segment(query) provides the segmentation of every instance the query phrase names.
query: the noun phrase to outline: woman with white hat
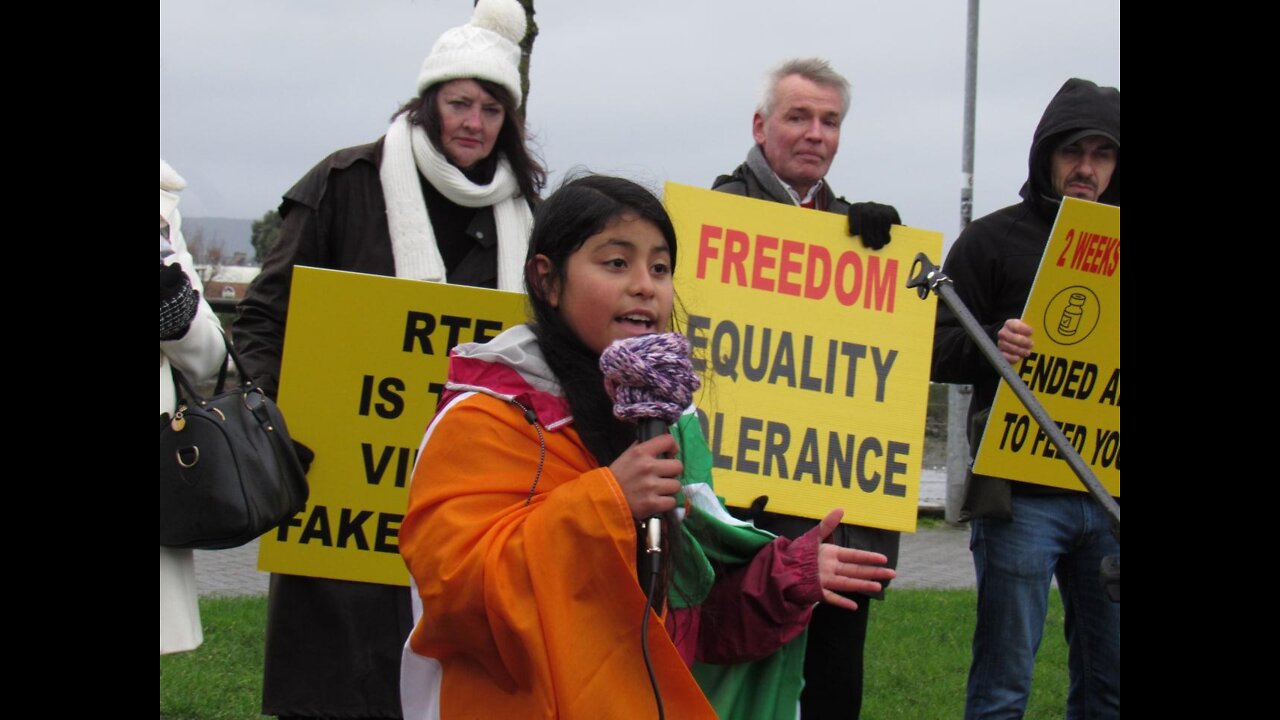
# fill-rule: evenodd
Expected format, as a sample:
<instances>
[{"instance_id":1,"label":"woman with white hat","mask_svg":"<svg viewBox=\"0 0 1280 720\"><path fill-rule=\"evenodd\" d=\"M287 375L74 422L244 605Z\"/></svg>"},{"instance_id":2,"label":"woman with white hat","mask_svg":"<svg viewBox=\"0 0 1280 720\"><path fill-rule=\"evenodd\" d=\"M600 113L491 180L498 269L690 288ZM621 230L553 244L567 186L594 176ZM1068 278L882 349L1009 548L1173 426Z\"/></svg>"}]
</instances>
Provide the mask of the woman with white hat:
<instances>
[{"instance_id":1,"label":"woman with white hat","mask_svg":"<svg viewBox=\"0 0 1280 720\"><path fill-rule=\"evenodd\" d=\"M546 173L526 147L523 118L518 111L522 97L519 66L526 19L516 0L480 0L469 24L446 31L436 42L418 74L417 95L396 113L386 136L373 143L337 151L311 170L283 197L281 235L240 307L233 333L247 371L271 395L278 387L292 267L299 264L380 275L520 291L533 207ZM404 587L278 575L271 580L264 676L263 713L288 717L400 717L398 672L401 650L412 624L409 591Z\"/></svg>"}]
</instances>

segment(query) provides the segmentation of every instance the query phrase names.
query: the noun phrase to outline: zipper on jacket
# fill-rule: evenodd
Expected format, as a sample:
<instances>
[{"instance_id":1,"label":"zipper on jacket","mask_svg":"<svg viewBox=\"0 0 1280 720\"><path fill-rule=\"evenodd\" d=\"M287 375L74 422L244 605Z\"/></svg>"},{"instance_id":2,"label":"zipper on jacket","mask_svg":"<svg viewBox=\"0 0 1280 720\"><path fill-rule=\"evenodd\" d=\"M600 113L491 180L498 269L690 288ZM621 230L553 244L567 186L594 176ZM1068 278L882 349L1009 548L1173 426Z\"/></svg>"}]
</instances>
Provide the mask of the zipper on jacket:
<instances>
[{"instance_id":1,"label":"zipper on jacket","mask_svg":"<svg viewBox=\"0 0 1280 720\"><path fill-rule=\"evenodd\" d=\"M545 439L541 425L533 410L525 406L512 397L507 401L520 409L525 420L535 428L539 441L539 459L533 482L524 506L530 505L534 496L544 468L546 453L546 446Z\"/></svg>"}]
</instances>

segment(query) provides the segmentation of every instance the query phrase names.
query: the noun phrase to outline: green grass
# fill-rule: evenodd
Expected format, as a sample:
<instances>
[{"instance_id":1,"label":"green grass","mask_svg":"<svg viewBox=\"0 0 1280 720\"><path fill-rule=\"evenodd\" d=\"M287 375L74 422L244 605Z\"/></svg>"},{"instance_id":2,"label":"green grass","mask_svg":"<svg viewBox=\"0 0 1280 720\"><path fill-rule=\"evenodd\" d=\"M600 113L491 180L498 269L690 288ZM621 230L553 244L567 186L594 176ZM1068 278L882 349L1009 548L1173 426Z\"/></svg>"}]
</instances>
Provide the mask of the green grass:
<instances>
[{"instance_id":1,"label":"green grass","mask_svg":"<svg viewBox=\"0 0 1280 720\"><path fill-rule=\"evenodd\" d=\"M169 720L235 720L260 717L266 600L265 596L246 598L204 598L199 601L205 642L196 651L160 657L160 717Z\"/></svg>"},{"instance_id":2,"label":"green grass","mask_svg":"<svg viewBox=\"0 0 1280 720\"><path fill-rule=\"evenodd\" d=\"M866 676L862 717L868 720L953 718L962 717L976 599L974 591L891 590L885 602L874 603L866 653ZM206 642L194 652L160 658L160 717L171 720L233 720L259 718L266 598L249 598L207 598L200 601ZM1038 660L1027 719L1063 717L1067 684L1066 649L1062 633L1063 615L1059 596L1054 591Z\"/></svg>"},{"instance_id":3,"label":"green grass","mask_svg":"<svg viewBox=\"0 0 1280 720\"><path fill-rule=\"evenodd\" d=\"M962 718L976 604L976 592L968 590L890 590L884 602L874 603L866 648L863 717L867 720L901 719ZM1063 613L1059 595L1053 591L1045 631L1038 657L1026 718L1061 718L1065 713L1067 682L1067 651L1062 631Z\"/></svg>"},{"instance_id":4,"label":"green grass","mask_svg":"<svg viewBox=\"0 0 1280 720\"><path fill-rule=\"evenodd\" d=\"M942 528L946 529L948 527L944 518L936 515L928 515L921 513L917 519L917 531L937 529Z\"/></svg>"}]
</instances>

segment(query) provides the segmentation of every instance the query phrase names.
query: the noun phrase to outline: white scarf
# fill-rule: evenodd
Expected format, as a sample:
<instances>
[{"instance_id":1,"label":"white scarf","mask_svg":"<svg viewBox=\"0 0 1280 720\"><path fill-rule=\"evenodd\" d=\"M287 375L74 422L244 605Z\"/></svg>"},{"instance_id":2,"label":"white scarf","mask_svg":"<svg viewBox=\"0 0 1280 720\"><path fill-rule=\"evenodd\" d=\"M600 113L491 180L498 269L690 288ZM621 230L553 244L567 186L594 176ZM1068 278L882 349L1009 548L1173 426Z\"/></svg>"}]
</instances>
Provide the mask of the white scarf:
<instances>
[{"instance_id":1,"label":"white scarf","mask_svg":"<svg viewBox=\"0 0 1280 720\"><path fill-rule=\"evenodd\" d=\"M476 185L436 150L422 127L409 124L406 113L402 113L393 122L385 137L380 173L397 277L448 283L444 265L427 211L419 179L419 172L444 196L458 205L476 208L492 206L498 237L498 289L519 292L523 289L524 265L532 223L532 216L525 198L518 197L519 187L508 160L500 154L493 180L487 185Z\"/></svg>"}]
</instances>

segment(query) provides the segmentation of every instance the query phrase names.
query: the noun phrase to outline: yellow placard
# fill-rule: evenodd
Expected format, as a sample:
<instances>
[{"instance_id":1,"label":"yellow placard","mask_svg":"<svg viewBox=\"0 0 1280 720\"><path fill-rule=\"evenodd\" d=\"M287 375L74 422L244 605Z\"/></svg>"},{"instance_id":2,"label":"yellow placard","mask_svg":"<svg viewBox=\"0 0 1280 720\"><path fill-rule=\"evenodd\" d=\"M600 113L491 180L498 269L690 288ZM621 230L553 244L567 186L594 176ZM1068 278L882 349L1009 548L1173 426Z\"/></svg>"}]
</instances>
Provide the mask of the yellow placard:
<instances>
[{"instance_id":1,"label":"yellow placard","mask_svg":"<svg viewBox=\"0 0 1280 720\"><path fill-rule=\"evenodd\" d=\"M1021 319L1033 327L1034 352L1014 368L1111 495L1120 497L1120 208L1065 197ZM1000 383L974 467L976 473L1058 487L1082 490L1083 485L1004 382Z\"/></svg>"},{"instance_id":2,"label":"yellow placard","mask_svg":"<svg viewBox=\"0 0 1280 720\"><path fill-rule=\"evenodd\" d=\"M894 226L890 245L873 252L848 235L846 217L668 183L664 197L681 241L676 278L677 291L688 315L685 329L693 346L695 364L708 380L697 399L715 463L716 490L733 506L747 506L758 496L767 495L769 511L820 519L835 507L844 508L846 523L914 532L917 511L935 310L934 298L923 301L905 287L916 252L939 255L941 233Z\"/></svg>"},{"instance_id":3,"label":"yellow placard","mask_svg":"<svg viewBox=\"0 0 1280 720\"><path fill-rule=\"evenodd\" d=\"M311 268L294 268L279 397L292 436L317 454L308 474L310 494L306 509L261 539L258 568L264 571L407 586L408 573L398 552L398 533L407 503L407 486L421 441L447 375L448 351L459 342L484 341L527 319L523 294Z\"/></svg>"}]
</instances>

